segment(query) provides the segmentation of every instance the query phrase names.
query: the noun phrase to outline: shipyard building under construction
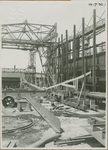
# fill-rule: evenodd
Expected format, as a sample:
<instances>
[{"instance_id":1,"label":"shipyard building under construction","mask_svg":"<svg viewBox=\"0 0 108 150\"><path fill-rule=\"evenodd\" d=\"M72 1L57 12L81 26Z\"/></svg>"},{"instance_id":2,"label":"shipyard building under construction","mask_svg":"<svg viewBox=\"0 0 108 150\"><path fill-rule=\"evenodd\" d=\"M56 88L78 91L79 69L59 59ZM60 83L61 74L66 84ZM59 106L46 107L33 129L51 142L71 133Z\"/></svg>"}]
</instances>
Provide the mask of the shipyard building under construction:
<instances>
[{"instance_id":1,"label":"shipyard building under construction","mask_svg":"<svg viewBox=\"0 0 108 150\"><path fill-rule=\"evenodd\" d=\"M29 51L29 63L26 69L18 68L14 65L14 68L2 68L2 148L35 148L42 147L60 148L58 147L67 148L77 148L81 147L90 148L94 148L106 147L106 37L102 38L101 42L97 40L97 37L106 33L106 28L105 11L99 16L97 16L97 12L94 8L90 19L91 23L86 24L86 18L82 18L80 30L78 30L75 24L72 29L72 35L70 36L67 29L64 36L62 33L58 38L57 27L57 22L53 25L40 24L30 23L26 20L22 23L2 24L2 49L12 49L25 51ZM41 72L37 72L36 67L36 54L38 54L41 62L42 70ZM75 129L76 133L73 133Z\"/></svg>"}]
</instances>

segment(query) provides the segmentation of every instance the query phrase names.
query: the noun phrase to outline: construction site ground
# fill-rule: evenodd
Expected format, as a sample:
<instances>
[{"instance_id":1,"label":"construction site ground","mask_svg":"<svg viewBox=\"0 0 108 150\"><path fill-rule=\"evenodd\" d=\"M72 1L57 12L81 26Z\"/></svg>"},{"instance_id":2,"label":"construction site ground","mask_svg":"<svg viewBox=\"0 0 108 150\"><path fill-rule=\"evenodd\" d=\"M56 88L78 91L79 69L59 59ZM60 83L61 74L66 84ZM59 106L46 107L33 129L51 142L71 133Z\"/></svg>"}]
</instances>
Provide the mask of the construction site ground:
<instances>
[{"instance_id":1,"label":"construction site ground","mask_svg":"<svg viewBox=\"0 0 108 150\"><path fill-rule=\"evenodd\" d=\"M46 121L42 120L44 119L34 110L32 111L18 112L20 111L16 108L6 108L6 110L15 116L19 116L19 119L25 119L26 121L30 119L32 119L34 123L34 125L33 126L23 130L16 130L15 132L4 134L2 134L2 148L6 148L6 147L10 141L15 141L17 145L18 148L27 148L32 144L44 138L54 134L55 136L55 131L48 125ZM88 118L71 117L57 116L59 119L61 123L61 128L62 128L64 132L61 133L61 135L60 139L67 139L72 138L78 136L86 135L89 133L83 127L89 125L87 119ZM66 148L98 148L103 147L98 141L94 142L90 142L90 141L87 143L82 142L78 144L70 145L65 145L67 144L56 146L58 145L54 145L54 141L45 144L45 148L59 148L57 147ZM14 120L10 122L9 121L9 125L12 129L13 124L15 128L15 122L17 122L16 127L17 129L18 125L18 121ZM5 123L2 118L2 129L4 125L5 127ZM47 104L46 106L49 110L50 109L50 105Z\"/></svg>"}]
</instances>

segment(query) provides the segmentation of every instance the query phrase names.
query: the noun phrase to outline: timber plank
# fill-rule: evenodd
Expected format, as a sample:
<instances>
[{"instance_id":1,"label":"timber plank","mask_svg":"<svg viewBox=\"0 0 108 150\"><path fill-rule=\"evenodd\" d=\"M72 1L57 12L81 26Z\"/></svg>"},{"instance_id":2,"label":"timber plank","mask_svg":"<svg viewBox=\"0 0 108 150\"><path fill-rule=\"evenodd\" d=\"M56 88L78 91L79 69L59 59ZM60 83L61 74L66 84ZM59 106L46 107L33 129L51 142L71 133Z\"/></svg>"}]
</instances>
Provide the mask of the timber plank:
<instances>
[{"instance_id":1,"label":"timber plank","mask_svg":"<svg viewBox=\"0 0 108 150\"><path fill-rule=\"evenodd\" d=\"M106 146L105 140L106 141L103 137L102 135L102 131L93 131L92 127L91 126L88 126L84 127L87 132L89 133L98 141L104 146Z\"/></svg>"},{"instance_id":2,"label":"timber plank","mask_svg":"<svg viewBox=\"0 0 108 150\"><path fill-rule=\"evenodd\" d=\"M55 132L60 133L61 133L61 125L59 119L51 112L44 107L38 102L30 96L28 96L27 99L32 105L37 112L42 116L53 129Z\"/></svg>"}]
</instances>

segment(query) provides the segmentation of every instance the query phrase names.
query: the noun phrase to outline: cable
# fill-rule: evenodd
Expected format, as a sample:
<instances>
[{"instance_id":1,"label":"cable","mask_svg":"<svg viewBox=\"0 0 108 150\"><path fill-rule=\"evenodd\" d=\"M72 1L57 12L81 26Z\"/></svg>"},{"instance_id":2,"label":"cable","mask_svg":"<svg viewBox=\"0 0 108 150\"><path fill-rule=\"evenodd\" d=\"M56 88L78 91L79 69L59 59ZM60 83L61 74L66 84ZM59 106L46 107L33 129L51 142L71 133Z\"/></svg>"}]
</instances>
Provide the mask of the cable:
<instances>
[{"instance_id":1,"label":"cable","mask_svg":"<svg viewBox=\"0 0 108 150\"><path fill-rule=\"evenodd\" d=\"M29 119L30 123L27 125L17 128L9 130L5 130L3 131L2 129L2 134L5 134L15 132L17 130L23 130L28 128L34 125L34 123L32 119ZM12 116L8 116L9 117L14 117ZM3 117L7 117L7 116L3 116Z\"/></svg>"},{"instance_id":2,"label":"cable","mask_svg":"<svg viewBox=\"0 0 108 150\"><path fill-rule=\"evenodd\" d=\"M89 26L89 24L91 21L93 17L93 15L89 21L87 26Z\"/></svg>"},{"instance_id":3,"label":"cable","mask_svg":"<svg viewBox=\"0 0 108 150\"><path fill-rule=\"evenodd\" d=\"M104 14L106 10L105 10L101 16L102 17L100 17L101 19Z\"/></svg>"}]
</instances>

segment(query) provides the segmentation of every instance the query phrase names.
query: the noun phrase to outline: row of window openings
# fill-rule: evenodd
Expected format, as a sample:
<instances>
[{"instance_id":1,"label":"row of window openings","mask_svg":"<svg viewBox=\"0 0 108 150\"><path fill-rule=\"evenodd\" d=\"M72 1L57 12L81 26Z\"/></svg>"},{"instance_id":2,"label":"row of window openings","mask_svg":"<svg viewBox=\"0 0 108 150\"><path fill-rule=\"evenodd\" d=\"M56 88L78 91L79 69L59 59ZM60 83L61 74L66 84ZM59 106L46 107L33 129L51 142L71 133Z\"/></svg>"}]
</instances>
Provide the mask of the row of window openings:
<instances>
[{"instance_id":1,"label":"row of window openings","mask_svg":"<svg viewBox=\"0 0 108 150\"><path fill-rule=\"evenodd\" d=\"M105 50L105 45L97 47L96 48L96 52L97 54L101 52L104 52ZM91 49L86 50L84 54L84 56L94 55L93 54L93 48L89 48ZM68 59L73 59L73 51L72 48L68 54ZM80 48L80 51L76 50L76 55L79 55L79 57L82 57L82 50ZM61 56L62 54L62 49L60 55L57 53L57 57Z\"/></svg>"},{"instance_id":2,"label":"row of window openings","mask_svg":"<svg viewBox=\"0 0 108 150\"><path fill-rule=\"evenodd\" d=\"M84 56L94 55L93 54L93 48L89 48L91 49L86 50L84 54ZM96 48L96 52L97 54L105 51L105 46L103 47L98 47ZM76 57L80 57L78 58L82 57L82 49L81 51L77 52L79 51L76 51ZM68 59L73 59L73 52L72 50L69 54L68 52ZM55 56L53 59L52 57L52 62L56 61L56 60ZM57 56L58 58L58 55ZM64 56L65 56L65 55L64 54Z\"/></svg>"}]
</instances>

